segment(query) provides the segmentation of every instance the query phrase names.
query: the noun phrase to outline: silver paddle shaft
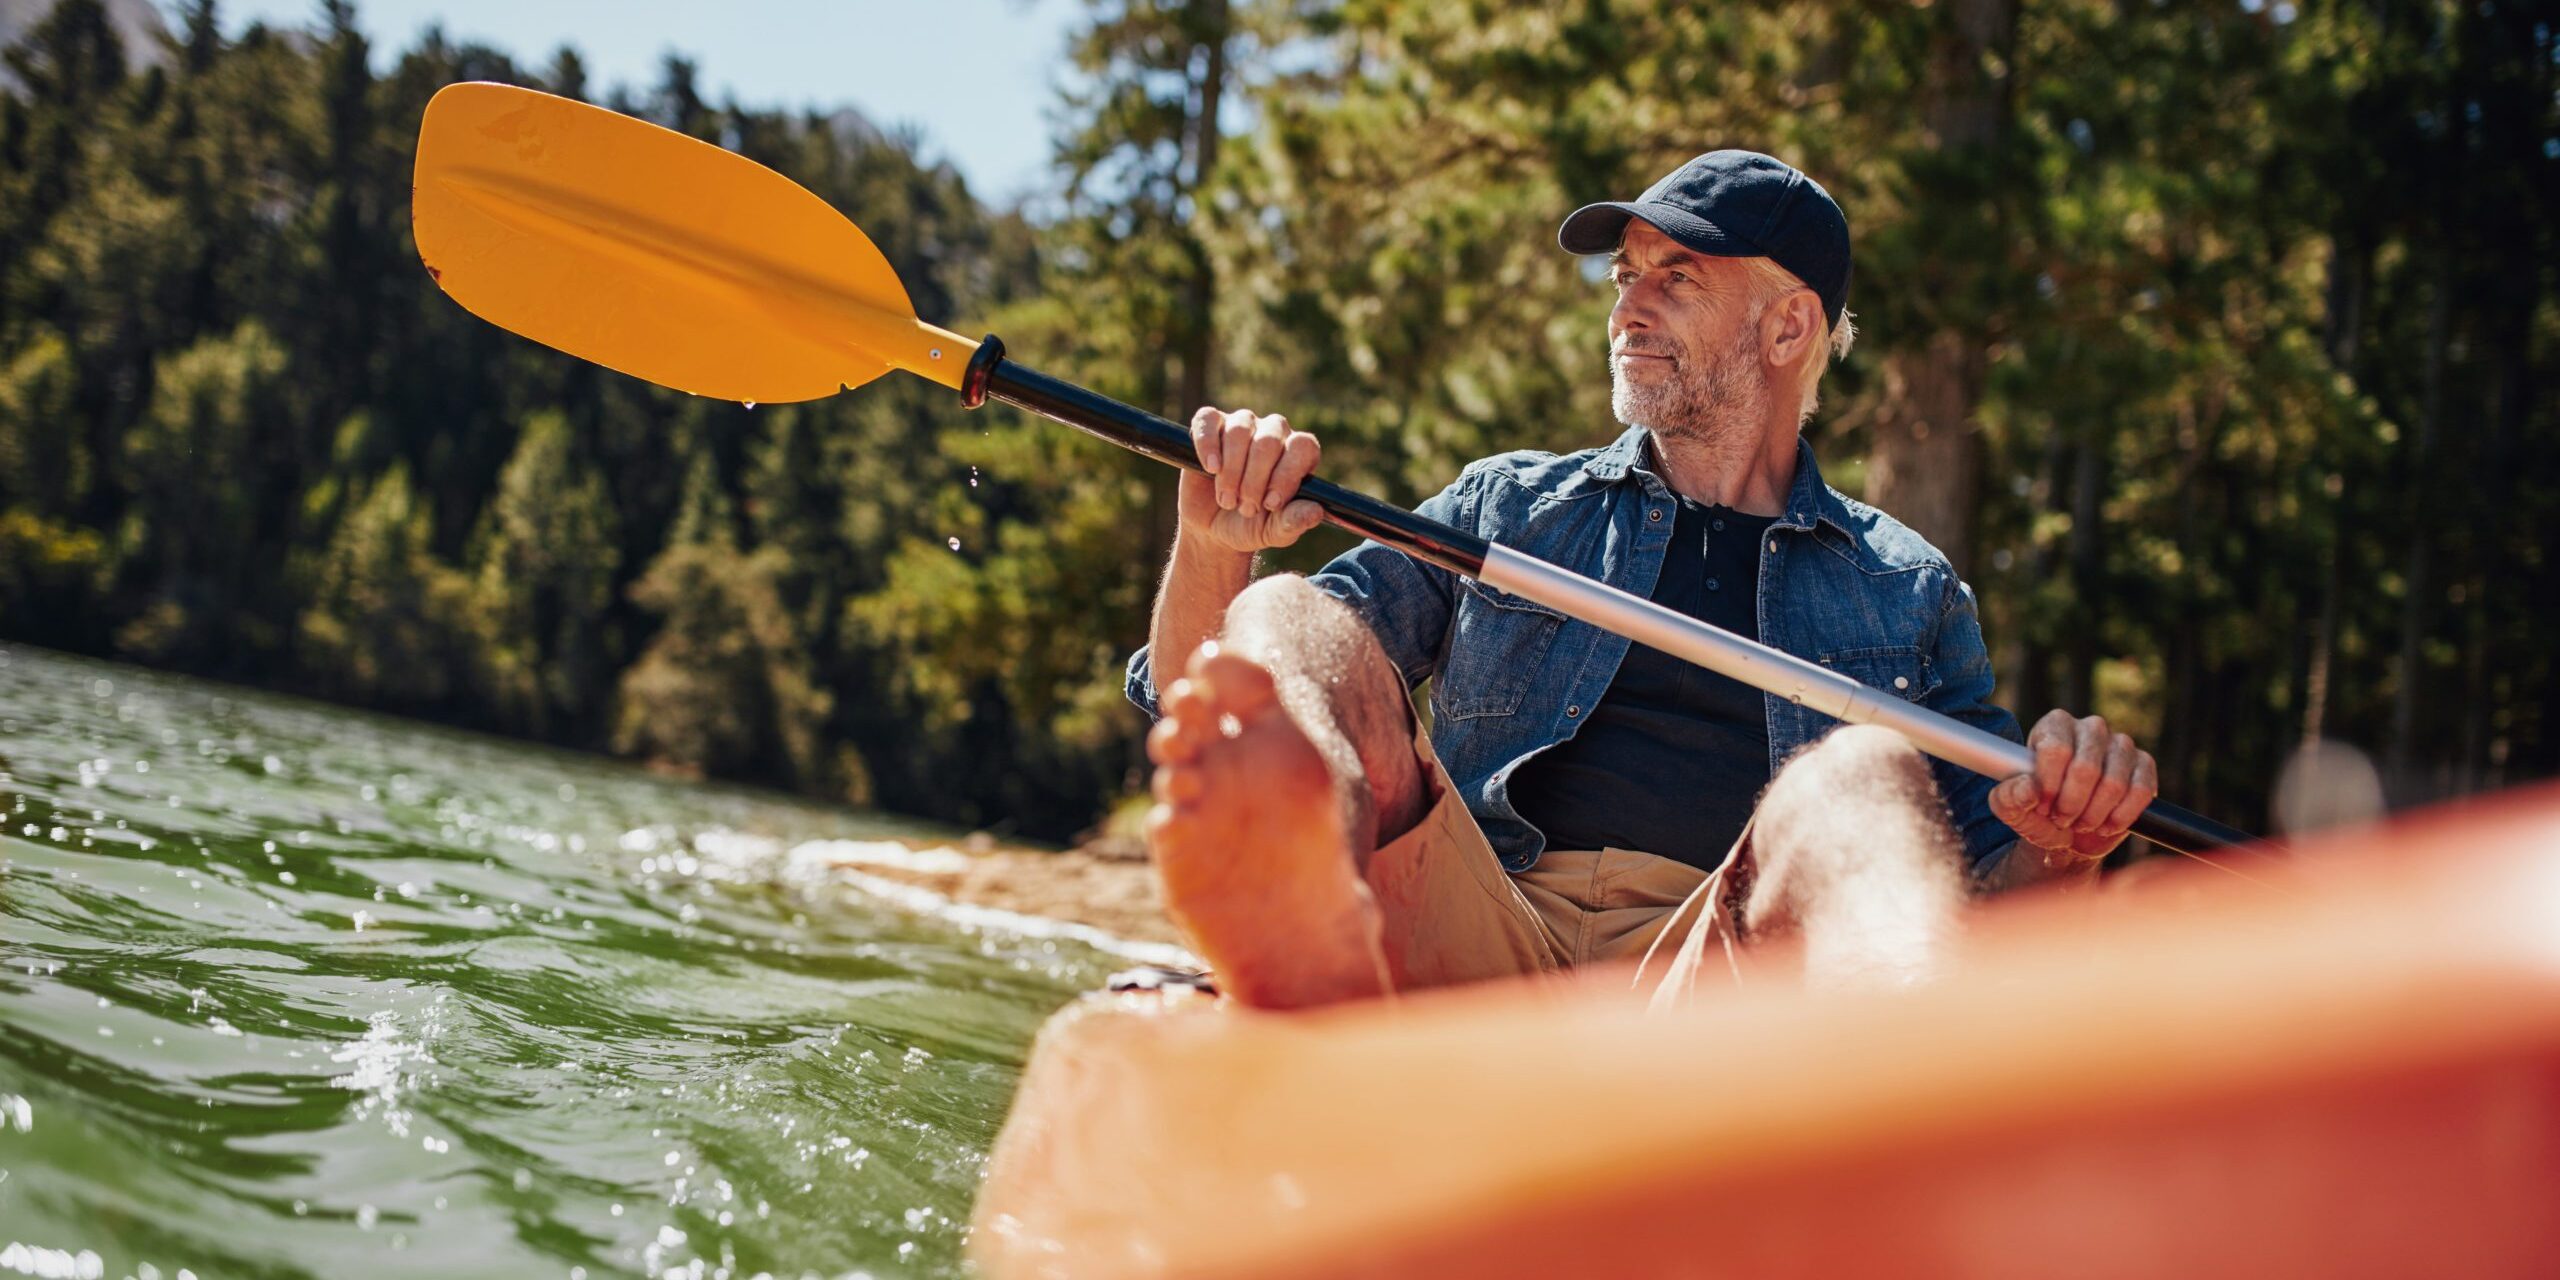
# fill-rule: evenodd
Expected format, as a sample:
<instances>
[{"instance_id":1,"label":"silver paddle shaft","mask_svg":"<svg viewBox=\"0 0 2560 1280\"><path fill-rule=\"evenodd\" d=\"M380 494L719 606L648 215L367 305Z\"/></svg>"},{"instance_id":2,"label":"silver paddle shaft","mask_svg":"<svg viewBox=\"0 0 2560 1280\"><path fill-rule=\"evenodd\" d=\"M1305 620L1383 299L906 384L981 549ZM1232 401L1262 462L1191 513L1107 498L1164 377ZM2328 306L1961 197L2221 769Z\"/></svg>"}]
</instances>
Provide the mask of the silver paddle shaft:
<instances>
[{"instance_id":1,"label":"silver paddle shaft","mask_svg":"<svg viewBox=\"0 0 2560 1280\"><path fill-rule=\"evenodd\" d=\"M2001 779L2033 771L2034 759L2027 747L1866 685L1850 677L1680 613L1630 593L1497 544L1484 557L1481 581L1847 723L1882 725L1901 733L1921 751L1990 778Z\"/></svg>"}]
</instances>

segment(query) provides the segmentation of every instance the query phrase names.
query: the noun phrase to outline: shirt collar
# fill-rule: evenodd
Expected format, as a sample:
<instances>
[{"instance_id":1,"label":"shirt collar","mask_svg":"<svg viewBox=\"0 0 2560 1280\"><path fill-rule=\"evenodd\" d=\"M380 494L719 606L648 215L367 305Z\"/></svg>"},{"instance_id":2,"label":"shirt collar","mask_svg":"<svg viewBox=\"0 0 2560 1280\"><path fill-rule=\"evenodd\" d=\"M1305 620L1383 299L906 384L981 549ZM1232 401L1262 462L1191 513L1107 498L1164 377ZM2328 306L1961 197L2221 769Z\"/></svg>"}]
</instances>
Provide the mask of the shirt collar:
<instances>
[{"instance_id":1,"label":"shirt collar","mask_svg":"<svg viewBox=\"0 0 2560 1280\"><path fill-rule=\"evenodd\" d=\"M1817 521L1828 523L1844 534L1852 533L1843 501L1823 481L1812 448L1799 436L1796 469L1787 506L1773 527L1811 530ZM1615 483L1647 465L1649 430L1639 425L1627 428L1613 443L1595 452L1584 464L1584 470L1603 483Z\"/></svg>"},{"instance_id":2,"label":"shirt collar","mask_svg":"<svg viewBox=\"0 0 2560 1280\"><path fill-rule=\"evenodd\" d=\"M1631 425L1611 444L1595 452L1584 464L1585 470L1604 483L1614 483L1625 478L1632 469L1642 465L1646 457L1645 447L1649 434L1648 428Z\"/></svg>"}]
</instances>

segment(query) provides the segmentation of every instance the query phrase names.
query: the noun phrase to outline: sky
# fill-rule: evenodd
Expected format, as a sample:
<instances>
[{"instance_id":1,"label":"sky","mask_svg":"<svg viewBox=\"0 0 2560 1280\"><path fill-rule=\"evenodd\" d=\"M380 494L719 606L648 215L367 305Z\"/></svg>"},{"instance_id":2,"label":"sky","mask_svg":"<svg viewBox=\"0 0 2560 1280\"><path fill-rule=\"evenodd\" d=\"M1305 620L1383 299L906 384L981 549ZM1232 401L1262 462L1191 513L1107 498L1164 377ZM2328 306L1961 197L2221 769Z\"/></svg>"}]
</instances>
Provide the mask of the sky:
<instances>
[{"instance_id":1,"label":"sky","mask_svg":"<svg viewBox=\"0 0 2560 1280\"><path fill-rule=\"evenodd\" d=\"M764 107L853 106L883 129L912 124L922 136L925 158L951 160L981 198L1005 205L1045 188L1052 112L1063 76L1066 33L1083 7L1077 0L731 0L724 4L662 0L356 0L359 26L373 42L378 67L384 68L431 23L441 22L449 39L488 44L537 69L564 43L577 48L596 96L618 83L643 88L656 82L660 59L671 50L694 58L705 99ZM254 20L282 27L313 24L317 0L221 0L225 26L234 32Z\"/></svg>"}]
</instances>

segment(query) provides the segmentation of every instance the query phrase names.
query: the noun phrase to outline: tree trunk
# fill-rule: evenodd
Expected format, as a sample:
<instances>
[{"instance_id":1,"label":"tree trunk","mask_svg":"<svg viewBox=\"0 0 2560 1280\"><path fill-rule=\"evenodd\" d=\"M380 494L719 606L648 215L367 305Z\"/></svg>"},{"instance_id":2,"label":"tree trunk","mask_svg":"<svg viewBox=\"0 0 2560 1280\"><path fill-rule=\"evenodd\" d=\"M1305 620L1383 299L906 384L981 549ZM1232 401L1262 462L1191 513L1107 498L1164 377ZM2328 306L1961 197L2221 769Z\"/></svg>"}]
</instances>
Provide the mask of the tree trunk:
<instances>
[{"instance_id":1,"label":"tree trunk","mask_svg":"<svg viewBox=\"0 0 2560 1280\"><path fill-rule=\"evenodd\" d=\"M1980 465L1970 417L1981 390L1984 360L1977 340L1949 328L1932 334L1920 350L1897 352L1888 357L1884 383L1891 405L1878 419L1867 475L1867 499L1919 533L1945 553L1961 572L1969 566L1973 517Z\"/></svg>"},{"instance_id":2,"label":"tree trunk","mask_svg":"<svg viewBox=\"0 0 2560 1280\"><path fill-rule=\"evenodd\" d=\"M1879 417L1869 461L1867 497L1937 545L1961 571L1969 564L1980 461L1972 417L1982 389L1985 365L1982 335L1960 316L1917 342L1899 343L1886 360L1884 383L1890 404ZM2015 0L1952 0L1933 42L1920 111L1926 145L1946 152L1969 153L1977 168L1998 162L2009 127L2009 66L2017 13ZM1997 219L1997 206L1984 203L1982 216Z\"/></svg>"},{"instance_id":3,"label":"tree trunk","mask_svg":"<svg viewBox=\"0 0 2560 1280\"><path fill-rule=\"evenodd\" d=\"M2385 776L2396 787L2409 788L2414 781L2420 686L2424 681L2423 645L2435 588L2432 575L2433 542L2429 520L2422 516L2410 523L2390 735ZM2424 511L2427 495L2434 493L2435 447L2444 401L2444 373L2450 341L2451 297L2455 281L2450 248L2438 247L2439 264L2431 288L2421 403L2413 424L2407 475L2414 495L2413 510ZM2410 791L2392 798L2402 804L2424 797L2424 792Z\"/></svg>"},{"instance_id":4,"label":"tree trunk","mask_svg":"<svg viewBox=\"0 0 2560 1280\"><path fill-rule=\"evenodd\" d=\"M1214 347L1215 267L1202 237L1203 194L1216 165L1221 138L1219 120L1227 71L1230 24L1227 0L1198 0L1196 27L1202 43L1194 58L1203 65L1190 95L1193 108L1188 124L1190 169L1185 181L1191 200L1186 244L1192 268L1183 288L1178 345L1179 376L1169 416L1186 424L1193 412L1210 401ZM1160 478L1150 491L1149 544L1162 549L1171 545L1178 516L1175 502L1178 474Z\"/></svg>"},{"instance_id":5,"label":"tree trunk","mask_svg":"<svg viewBox=\"0 0 2560 1280\"><path fill-rule=\"evenodd\" d=\"M2346 538L2338 517L2333 516L2333 526L2322 588L2319 620L2312 642L2304 681L2302 739L2305 745L2318 744L2325 735L2340 619L2341 600L2344 587L2344 561ZM2336 500L2335 511L2345 511L2344 490Z\"/></svg>"},{"instance_id":6,"label":"tree trunk","mask_svg":"<svg viewBox=\"0 0 2560 1280\"><path fill-rule=\"evenodd\" d=\"M2101 599L2103 562L2099 525L2104 483L2104 456L2097 426L2083 425L2076 448L2071 489L2072 524L2068 541L2073 608L2066 624L2068 665L2062 705L2078 716L2092 714L2095 708L2095 667L2099 652L2097 620L2103 612Z\"/></svg>"},{"instance_id":7,"label":"tree trunk","mask_svg":"<svg viewBox=\"0 0 2560 1280\"><path fill-rule=\"evenodd\" d=\"M2059 705L2054 693L2053 655L2062 637L2061 628L2051 619L2021 617L2011 629L2019 655L2015 677L2002 682L2003 687L2015 690L2017 713L2026 724L2049 708ZM2047 426L2039 476L2031 490L2031 501L2039 510L2064 511L2071 495L2071 458L2065 433ZM2039 585L2057 572L2057 549L2049 543L2040 543L2031 551L2023 581Z\"/></svg>"},{"instance_id":8,"label":"tree trunk","mask_svg":"<svg viewBox=\"0 0 2560 1280\"><path fill-rule=\"evenodd\" d=\"M1192 165L1188 183L1191 199L1189 246L1193 260L1190 278L1185 283L1183 307L1185 329L1179 410L1184 417L1208 400L1214 347L1215 268L1201 234L1203 195L1215 170L1221 141L1219 120L1227 68L1229 26L1226 0L1201 0L1201 28L1205 44L1202 73L1192 98L1196 108L1190 124Z\"/></svg>"}]
</instances>

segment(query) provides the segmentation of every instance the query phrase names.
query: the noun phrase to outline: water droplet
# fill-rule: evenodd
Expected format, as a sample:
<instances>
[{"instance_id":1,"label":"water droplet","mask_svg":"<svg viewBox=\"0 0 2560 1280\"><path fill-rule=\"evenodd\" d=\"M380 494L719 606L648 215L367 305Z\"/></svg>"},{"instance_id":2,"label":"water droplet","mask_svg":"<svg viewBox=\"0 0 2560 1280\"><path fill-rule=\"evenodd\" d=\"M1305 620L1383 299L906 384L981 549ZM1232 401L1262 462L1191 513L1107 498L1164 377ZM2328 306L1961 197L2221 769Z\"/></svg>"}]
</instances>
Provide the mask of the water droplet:
<instances>
[{"instance_id":1,"label":"water droplet","mask_svg":"<svg viewBox=\"0 0 2560 1280\"><path fill-rule=\"evenodd\" d=\"M947 544L950 550L956 552L961 549L961 540L955 536L947 539Z\"/></svg>"},{"instance_id":2,"label":"water droplet","mask_svg":"<svg viewBox=\"0 0 2560 1280\"><path fill-rule=\"evenodd\" d=\"M757 402L750 400L746 400L741 402L743 408L749 411L753 411L757 406Z\"/></svg>"}]
</instances>

